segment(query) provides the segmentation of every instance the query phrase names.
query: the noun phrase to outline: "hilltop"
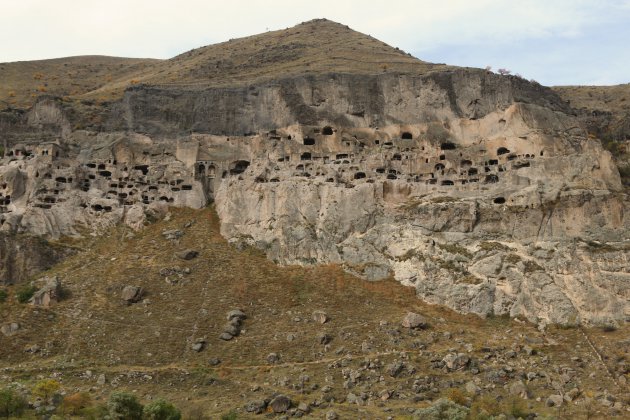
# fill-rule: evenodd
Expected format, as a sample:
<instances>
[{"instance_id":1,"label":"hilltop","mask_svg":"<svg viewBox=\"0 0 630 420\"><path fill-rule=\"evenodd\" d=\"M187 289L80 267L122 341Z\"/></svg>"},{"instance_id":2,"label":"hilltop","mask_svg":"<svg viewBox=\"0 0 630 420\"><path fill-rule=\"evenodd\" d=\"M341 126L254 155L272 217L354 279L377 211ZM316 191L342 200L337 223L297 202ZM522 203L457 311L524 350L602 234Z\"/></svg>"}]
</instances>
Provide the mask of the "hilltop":
<instances>
[{"instance_id":1,"label":"hilltop","mask_svg":"<svg viewBox=\"0 0 630 420\"><path fill-rule=\"evenodd\" d=\"M413 74L422 74L432 70L446 68L446 66L426 63L372 37L355 31L346 26L324 19L317 19L289 28L232 40L191 50L167 60L137 59L95 56L73 57L52 60L0 63L0 100L14 107L27 108L35 103L37 97L46 94L75 99L109 102L120 98L125 89L135 85L195 87L202 88L228 86L240 86L293 76L307 74L343 73L352 74L376 74L389 71Z\"/></svg>"}]
</instances>

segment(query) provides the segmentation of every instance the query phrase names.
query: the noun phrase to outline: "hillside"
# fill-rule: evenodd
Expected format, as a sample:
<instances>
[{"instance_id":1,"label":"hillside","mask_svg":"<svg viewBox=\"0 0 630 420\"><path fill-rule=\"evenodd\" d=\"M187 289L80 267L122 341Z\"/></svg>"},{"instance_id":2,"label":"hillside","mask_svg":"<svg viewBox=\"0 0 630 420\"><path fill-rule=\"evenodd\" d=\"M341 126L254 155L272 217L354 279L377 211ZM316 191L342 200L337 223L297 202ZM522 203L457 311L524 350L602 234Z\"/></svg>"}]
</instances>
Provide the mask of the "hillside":
<instances>
[{"instance_id":1,"label":"hillside","mask_svg":"<svg viewBox=\"0 0 630 420\"><path fill-rule=\"evenodd\" d=\"M29 108L41 94L50 94L71 99L89 99L103 102L119 99L125 89L136 84L204 87L239 86L297 75L334 73L363 74L376 74L386 72L402 72L410 74L422 74L445 66L426 63L371 37L352 30L346 26L324 19L317 19L283 30L269 32L194 49L167 60L135 59L90 56L38 61L8 63L0 64L0 100L14 107Z\"/></svg>"},{"instance_id":2,"label":"hillside","mask_svg":"<svg viewBox=\"0 0 630 420\"><path fill-rule=\"evenodd\" d=\"M550 328L543 333L529 324L500 317L483 320L419 302L410 290L391 280L367 283L332 266L309 268L276 266L257 251L249 248L239 251L219 235L219 222L213 210L173 210L170 220L154 223L137 233L119 226L100 237L72 242L80 252L43 275L60 278L65 297L50 309L15 303L16 287L8 287L9 301L0 304L3 323L17 322L19 329L10 336L0 335L0 378L3 383L17 382L28 389L41 377L55 377L68 395L80 391L88 392L97 403L116 390L133 391L144 403L160 395L176 403L188 417L214 419L233 410L239 419L257 417L246 409L278 393L290 396L296 408L301 402L306 418L321 418L330 410L343 418L401 418L443 396L495 413L538 413L566 418L589 414L594 419L620 412L607 408L606 401L627 401L627 386L616 383L617 376L627 368L628 326L607 333L600 329ZM240 308L246 315L240 336L228 341L218 339L225 326L227 312ZM423 315L429 325L424 329L403 328L400 322L409 310ZM139 303L124 304L120 290L130 285L143 287L145 293ZM174 256L177 251L189 248L199 252L199 256L187 262ZM549 407L548 397L556 394L573 396L560 406ZM324 311L329 319L324 325L311 318L314 311ZM445 362L455 353L460 358L455 368ZM177 267L183 275L163 271ZM173 235L179 239L165 239L164 231ZM200 350L192 349L196 343L203 343Z\"/></svg>"}]
</instances>

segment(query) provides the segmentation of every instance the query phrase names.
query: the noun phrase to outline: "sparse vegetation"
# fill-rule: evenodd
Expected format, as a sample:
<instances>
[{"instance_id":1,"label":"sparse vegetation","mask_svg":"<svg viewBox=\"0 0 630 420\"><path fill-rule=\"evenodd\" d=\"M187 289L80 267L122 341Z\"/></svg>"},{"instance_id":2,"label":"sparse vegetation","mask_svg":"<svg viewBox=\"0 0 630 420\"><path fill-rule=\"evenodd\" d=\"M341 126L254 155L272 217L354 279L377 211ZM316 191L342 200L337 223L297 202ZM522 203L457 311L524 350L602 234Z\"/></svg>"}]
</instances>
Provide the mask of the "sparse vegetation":
<instances>
[{"instance_id":1,"label":"sparse vegetation","mask_svg":"<svg viewBox=\"0 0 630 420\"><path fill-rule=\"evenodd\" d=\"M115 392L110 395L107 405L108 412L111 419L120 420L141 420L143 413L143 406L138 401L136 397L132 394L124 392Z\"/></svg>"},{"instance_id":2,"label":"sparse vegetation","mask_svg":"<svg viewBox=\"0 0 630 420\"><path fill-rule=\"evenodd\" d=\"M146 405L143 410L143 419L148 420L181 420L181 413L174 405L167 401L163 399L158 399Z\"/></svg>"},{"instance_id":3,"label":"sparse vegetation","mask_svg":"<svg viewBox=\"0 0 630 420\"><path fill-rule=\"evenodd\" d=\"M37 288L33 285L28 284L30 285L24 285L19 288L16 292L16 297L18 302L23 304L28 302L32 297L37 290Z\"/></svg>"},{"instance_id":4,"label":"sparse vegetation","mask_svg":"<svg viewBox=\"0 0 630 420\"><path fill-rule=\"evenodd\" d=\"M8 294L6 290L4 289L0 289L0 303L4 303L6 300L8 296Z\"/></svg>"},{"instance_id":5,"label":"sparse vegetation","mask_svg":"<svg viewBox=\"0 0 630 420\"><path fill-rule=\"evenodd\" d=\"M28 407L28 403L25 398L12 388L4 388L0 390L0 416L8 419L12 417L20 417Z\"/></svg>"}]
</instances>

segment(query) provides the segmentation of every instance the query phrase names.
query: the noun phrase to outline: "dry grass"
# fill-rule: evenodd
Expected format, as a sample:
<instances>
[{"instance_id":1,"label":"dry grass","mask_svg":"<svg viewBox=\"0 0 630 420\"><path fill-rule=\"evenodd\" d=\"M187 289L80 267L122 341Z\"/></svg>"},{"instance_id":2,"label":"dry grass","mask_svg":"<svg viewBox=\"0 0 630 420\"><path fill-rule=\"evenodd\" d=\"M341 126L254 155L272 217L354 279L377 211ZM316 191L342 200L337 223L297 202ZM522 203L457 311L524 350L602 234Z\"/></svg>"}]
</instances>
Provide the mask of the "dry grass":
<instances>
[{"instance_id":1,"label":"dry grass","mask_svg":"<svg viewBox=\"0 0 630 420\"><path fill-rule=\"evenodd\" d=\"M303 267L278 267L253 248L238 252L218 234L218 218L212 210L176 209L170 222L153 223L130 239L122 226L99 238L91 238L72 245L84 250L47 273L58 275L71 296L51 309L36 309L10 300L0 306L2 319L19 322L23 329L0 345L0 364L5 379L33 385L40 374L46 377L55 371L69 395L96 387L96 395L106 395L114 389L138 390L138 396L161 396L213 418L234 409L240 410L246 401L264 398L275 392L287 393L296 401L310 402L323 396L310 385L332 385L335 401L343 401L349 391L342 387L341 369L328 367L343 360L354 370L365 360L380 359L385 365L404 354L419 371L414 375L464 383L473 378L469 371L448 372L430 367L432 358L456 349L464 352L463 343L472 345L471 357L482 361L487 348L503 351L526 343L524 336L539 340L535 363L548 356L554 366L573 366L572 355L591 360L579 330L551 330L545 337L532 326L501 318L484 319L457 314L445 308L421 303L411 291L394 281L366 282L354 277L335 266ZM228 343L218 340L228 310L239 307L248 315L242 335ZM343 418L384 417L381 403L362 407L337 402L333 407ZM593 360L594 367L579 378L586 390L606 387L616 393L615 387ZM130 283L147 289L147 302L126 306L120 302L120 288ZM400 329L399 322L408 310L426 315L430 329L417 332ZM193 271L178 284L170 285L158 273L162 267L189 267ZM623 327L611 332L590 332L591 340L607 355L607 340L621 338L628 328ZM377 388L408 390L414 378L404 375L400 378L387 377ZM405 414L405 407L425 405L429 402L412 403L409 399L394 399L386 403L396 414ZM186 248L198 249L200 256L188 262L175 259L174 251ZM161 231L176 228L186 231L179 243L164 240ZM332 320L322 325L310 320L314 310L325 310ZM531 384L533 394L544 397L551 392L543 380ZM318 343L317 336L325 332L334 338L328 349ZM198 354L190 346L198 338L206 338L206 348ZM280 363L270 365L265 358L271 351L280 354ZM34 354L24 352L24 347L38 344L44 351ZM610 353L608 360L612 367L625 354ZM104 372L109 384L96 386L96 377ZM433 400L448 393L447 387L427 396ZM299 386L299 375L310 375L305 389ZM542 402L533 402L537 412L550 412ZM218 367L208 365L207 360L217 357L223 361ZM495 397L504 393L501 388L491 391ZM92 379L79 378L89 369ZM370 350L365 354L361 343L367 343ZM185 222L193 220L193 226L183 229ZM387 332L399 328L398 335ZM554 369L545 367L554 376Z\"/></svg>"},{"instance_id":2,"label":"dry grass","mask_svg":"<svg viewBox=\"0 0 630 420\"><path fill-rule=\"evenodd\" d=\"M74 57L49 60L9 63L0 64L0 101L15 108L25 108L33 104L37 97L44 92L71 100L109 101L118 99L126 88L136 84L200 87L215 87L244 85L273 80L293 75L333 73L341 74L347 73L376 74L386 72L403 72L418 75L444 66L423 62L401 51L373 38L331 21L315 20L286 29L233 40L192 50L168 60L135 59L95 56Z\"/></svg>"}]
</instances>

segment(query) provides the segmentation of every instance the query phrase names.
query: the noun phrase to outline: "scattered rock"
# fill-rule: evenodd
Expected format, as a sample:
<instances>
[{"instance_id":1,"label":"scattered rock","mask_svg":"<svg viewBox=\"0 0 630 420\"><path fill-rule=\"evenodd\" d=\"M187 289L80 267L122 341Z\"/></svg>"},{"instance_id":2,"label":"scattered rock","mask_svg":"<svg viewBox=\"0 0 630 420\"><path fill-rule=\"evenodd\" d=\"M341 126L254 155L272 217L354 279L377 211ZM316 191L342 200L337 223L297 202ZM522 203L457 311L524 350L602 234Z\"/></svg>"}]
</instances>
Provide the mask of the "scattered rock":
<instances>
[{"instance_id":1,"label":"scattered rock","mask_svg":"<svg viewBox=\"0 0 630 420\"><path fill-rule=\"evenodd\" d=\"M236 318L242 321L246 319L247 317L244 312L238 309L236 309L228 312L227 316L227 320L230 321L235 318Z\"/></svg>"},{"instance_id":2,"label":"scattered rock","mask_svg":"<svg viewBox=\"0 0 630 420\"><path fill-rule=\"evenodd\" d=\"M521 380L514 382L510 385L509 390L510 394L514 396L518 396L522 398L526 399L530 398L530 393L526 386Z\"/></svg>"},{"instance_id":3,"label":"scattered rock","mask_svg":"<svg viewBox=\"0 0 630 420\"><path fill-rule=\"evenodd\" d=\"M280 360L280 356L276 353L269 353L266 359L268 363L272 363L272 364L276 363Z\"/></svg>"},{"instance_id":4,"label":"scattered rock","mask_svg":"<svg viewBox=\"0 0 630 420\"><path fill-rule=\"evenodd\" d=\"M205 340L197 340L191 347L193 351L197 352L201 352L204 349L205 345Z\"/></svg>"},{"instance_id":5,"label":"scattered rock","mask_svg":"<svg viewBox=\"0 0 630 420\"><path fill-rule=\"evenodd\" d=\"M466 392L471 395L479 395L481 391L481 388L473 382L471 381L470 381L466 383L465 388Z\"/></svg>"},{"instance_id":6,"label":"scattered rock","mask_svg":"<svg viewBox=\"0 0 630 420\"><path fill-rule=\"evenodd\" d=\"M175 254L178 258L185 260L191 260L195 258L199 255L199 252L195 250L189 249L185 249L187 250L180 251Z\"/></svg>"},{"instance_id":7,"label":"scattered rock","mask_svg":"<svg viewBox=\"0 0 630 420\"><path fill-rule=\"evenodd\" d=\"M314 321L318 323L323 324L329 321L329 319L328 315L324 311L318 310L313 312L312 317L313 321Z\"/></svg>"},{"instance_id":8,"label":"scattered rock","mask_svg":"<svg viewBox=\"0 0 630 420\"><path fill-rule=\"evenodd\" d=\"M428 324L426 320L422 315L412 312L408 312L402 321L402 326L406 328L415 329L419 328L422 329L427 328Z\"/></svg>"},{"instance_id":9,"label":"scattered rock","mask_svg":"<svg viewBox=\"0 0 630 420\"><path fill-rule=\"evenodd\" d=\"M328 420L338 420L339 418L338 414L334 411L331 410L326 413L325 419Z\"/></svg>"},{"instance_id":10,"label":"scattered rock","mask_svg":"<svg viewBox=\"0 0 630 420\"><path fill-rule=\"evenodd\" d=\"M141 300L144 293L143 287L127 285L123 288L121 296L122 300L129 304L135 303Z\"/></svg>"},{"instance_id":11,"label":"scattered rock","mask_svg":"<svg viewBox=\"0 0 630 420\"><path fill-rule=\"evenodd\" d=\"M106 384L106 376L104 374L100 374L97 379L97 385L101 386Z\"/></svg>"},{"instance_id":12,"label":"scattered rock","mask_svg":"<svg viewBox=\"0 0 630 420\"><path fill-rule=\"evenodd\" d=\"M323 334L318 335L317 340L319 343L320 344L324 345L328 344L332 341L333 337L330 335L325 333L321 333Z\"/></svg>"},{"instance_id":13,"label":"scattered rock","mask_svg":"<svg viewBox=\"0 0 630 420\"><path fill-rule=\"evenodd\" d=\"M163 230L162 235L168 240L176 240L180 238L184 235L184 231L177 229L173 229L171 230Z\"/></svg>"},{"instance_id":14,"label":"scattered rock","mask_svg":"<svg viewBox=\"0 0 630 420\"><path fill-rule=\"evenodd\" d=\"M287 411L291 407L292 403L289 397L281 394L273 398L269 404L269 405L274 413L283 413Z\"/></svg>"},{"instance_id":15,"label":"scattered rock","mask_svg":"<svg viewBox=\"0 0 630 420\"><path fill-rule=\"evenodd\" d=\"M50 279L46 278L46 285L32 295L30 303L35 306L48 307L58 302L61 298L62 291L61 286L61 282L56 276Z\"/></svg>"},{"instance_id":16,"label":"scattered rock","mask_svg":"<svg viewBox=\"0 0 630 420\"><path fill-rule=\"evenodd\" d=\"M443 361L448 370L452 371L464 369L470 362L470 357L463 353L454 354L456 353L450 353L444 357L442 361Z\"/></svg>"},{"instance_id":17,"label":"scattered rock","mask_svg":"<svg viewBox=\"0 0 630 420\"><path fill-rule=\"evenodd\" d=\"M13 335L20 329L20 325L17 323L13 322L4 325L0 328L0 332L4 335L8 337Z\"/></svg>"},{"instance_id":18,"label":"scattered rock","mask_svg":"<svg viewBox=\"0 0 630 420\"><path fill-rule=\"evenodd\" d=\"M219 338L222 340L227 341L229 341L233 339L234 337L230 334L225 332L221 334L220 334Z\"/></svg>"},{"instance_id":19,"label":"scattered rock","mask_svg":"<svg viewBox=\"0 0 630 420\"><path fill-rule=\"evenodd\" d=\"M262 414L265 410L267 407L267 401L261 400L255 400L253 401L249 401L244 407L246 412L251 413L258 414Z\"/></svg>"},{"instance_id":20,"label":"scattered rock","mask_svg":"<svg viewBox=\"0 0 630 420\"><path fill-rule=\"evenodd\" d=\"M209 364L212 366L216 366L220 364L221 362L222 361L218 358L212 358L209 360Z\"/></svg>"},{"instance_id":21,"label":"scattered rock","mask_svg":"<svg viewBox=\"0 0 630 420\"><path fill-rule=\"evenodd\" d=\"M392 377L397 377L402 371L404 367L404 363L400 361L395 361L387 366L386 369L387 373Z\"/></svg>"},{"instance_id":22,"label":"scattered rock","mask_svg":"<svg viewBox=\"0 0 630 420\"><path fill-rule=\"evenodd\" d=\"M229 323L224 326L224 333L226 333L231 335L235 337L239 335L241 331L238 325L234 325L233 323Z\"/></svg>"},{"instance_id":23,"label":"scattered rock","mask_svg":"<svg viewBox=\"0 0 630 420\"><path fill-rule=\"evenodd\" d=\"M548 407L552 407L557 406L555 407L561 406L563 402L563 398L562 395L555 394L549 396L546 401L546 406Z\"/></svg>"}]
</instances>

